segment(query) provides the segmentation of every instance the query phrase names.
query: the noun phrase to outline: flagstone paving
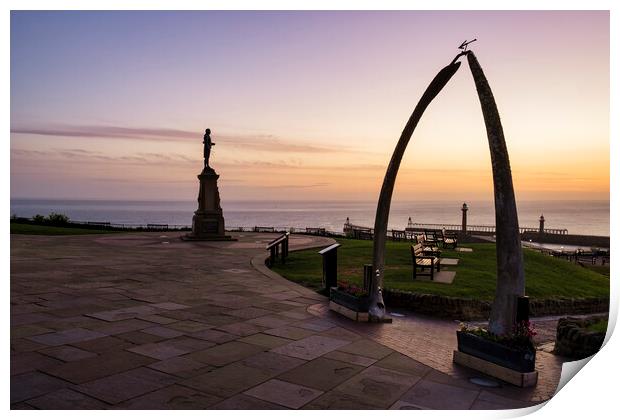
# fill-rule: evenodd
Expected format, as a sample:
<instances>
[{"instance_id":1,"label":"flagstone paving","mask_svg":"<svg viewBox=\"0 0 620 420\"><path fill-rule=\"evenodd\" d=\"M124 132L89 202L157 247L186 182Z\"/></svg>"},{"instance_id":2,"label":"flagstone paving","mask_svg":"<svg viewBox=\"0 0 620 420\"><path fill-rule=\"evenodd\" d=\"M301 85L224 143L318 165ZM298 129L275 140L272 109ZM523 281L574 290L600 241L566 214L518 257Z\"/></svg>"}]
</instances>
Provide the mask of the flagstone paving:
<instances>
[{"instance_id":1,"label":"flagstone paving","mask_svg":"<svg viewBox=\"0 0 620 420\"><path fill-rule=\"evenodd\" d=\"M562 360L546 352L538 352L539 386L525 390L502 383L498 388L482 388L467 381L478 373L451 364L457 324L404 312L405 317L394 317L393 324L359 324L328 311L325 297L278 276L263 265L266 245L275 234L236 233L237 242L182 242L176 233L137 233L133 234L68 236L11 235L11 404L13 409L472 409L500 409L530 406L549 399L557 387ZM326 246L334 241L327 238L291 235L291 250Z\"/></svg>"}]
</instances>

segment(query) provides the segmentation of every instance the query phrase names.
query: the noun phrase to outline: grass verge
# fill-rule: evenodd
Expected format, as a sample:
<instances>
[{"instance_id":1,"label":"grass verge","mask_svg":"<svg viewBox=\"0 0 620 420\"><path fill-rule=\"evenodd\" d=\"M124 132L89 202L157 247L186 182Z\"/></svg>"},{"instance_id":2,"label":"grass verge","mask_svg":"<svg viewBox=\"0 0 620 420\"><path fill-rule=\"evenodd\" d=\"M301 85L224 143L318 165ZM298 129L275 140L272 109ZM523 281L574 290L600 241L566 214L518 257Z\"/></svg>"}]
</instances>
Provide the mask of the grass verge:
<instances>
[{"instance_id":1,"label":"grass verge","mask_svg":"<svg viewBox=\"0 0 620 420\"><path fill-rule=\"evenodd\" d=\"M459 264L455 267L445 267L446 270L457 271L453 284L432 283L428 277L419 277L413 280L410 247L410 243L400 242L388 242L386 248L385 288L445 296L493 300L496 286L496 252L494 243L474 244L463 244L474 251L470 253L457 252L453 250L442 250L442 257L459 259ZM564 260L543 255L533 250L523 249L526 281L526 294L536 299L560 298L609 297L609 277ZM291 252L285 264L275 263L272 269L288 279L315 290L321 289L322 273L322 261L317 249ZM338 279L349 282L362 285L363 265L372 262L372 242L363 240L337 239L342 245L338 250Z\"/></svg>"},{"instance_id":2,"label":"grass verge","mask_svg":"<svg viewBox=\"0 0 620 420\"><path fill-rule=\"evenodd\" d=\"M592 324L591 324L586 327L587 331L601 333L606 333L608 326L608 320L601 320L597 322Z\"/></svg>"}]
</instances>

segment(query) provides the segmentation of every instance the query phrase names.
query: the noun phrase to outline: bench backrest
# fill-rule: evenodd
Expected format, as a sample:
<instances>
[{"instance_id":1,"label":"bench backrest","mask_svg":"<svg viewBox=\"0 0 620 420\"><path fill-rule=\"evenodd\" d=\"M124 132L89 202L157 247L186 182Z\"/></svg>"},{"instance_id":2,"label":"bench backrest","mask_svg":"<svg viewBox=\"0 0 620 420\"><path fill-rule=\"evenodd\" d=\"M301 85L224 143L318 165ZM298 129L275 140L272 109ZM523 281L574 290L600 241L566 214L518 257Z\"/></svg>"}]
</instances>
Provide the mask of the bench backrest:
<instances>
[{"instance_id":1,"label":"bench backrest","mask_svg":"<svg viewBox=\"0 0 620 420\"><path fill-rule=\"evenodd\" d=\"M417 244L415 245L411 245L411 248L412 256L416 257L418 256L422 256L423 252L423 248L424 248L422 244Z\"/></svg>"},{"instance_id":2,"label":"bench backrest","mask_svg":"<svg viewBox=\"0 0 620 420\"><path fill-rule=\"evenodd\" d=\"M147 228L150 229L168 229L169 225L167 224L147 224Z\"/></svg>"},{"instance_id":3,"label":"bench backrest","mask_svg":"<svg viewBox=\"0 0 620 420\"><path fill-rule=\"evenodd\" d=\"M269 227L255 226L254 229L255 232L274 232L275 230L275 228L273 227Z\"/></svg>"},{"instance_id":4,"label":"bench backrest","mask_svg":"<svg viewBox=\"0 0 620 420\"><path fill-rule=\"evenodd\" d=\"M430 241L436 241L437 239L437 235L435 231L425 231L424 236L425 240Z\"/></svg>"}]
</instances>

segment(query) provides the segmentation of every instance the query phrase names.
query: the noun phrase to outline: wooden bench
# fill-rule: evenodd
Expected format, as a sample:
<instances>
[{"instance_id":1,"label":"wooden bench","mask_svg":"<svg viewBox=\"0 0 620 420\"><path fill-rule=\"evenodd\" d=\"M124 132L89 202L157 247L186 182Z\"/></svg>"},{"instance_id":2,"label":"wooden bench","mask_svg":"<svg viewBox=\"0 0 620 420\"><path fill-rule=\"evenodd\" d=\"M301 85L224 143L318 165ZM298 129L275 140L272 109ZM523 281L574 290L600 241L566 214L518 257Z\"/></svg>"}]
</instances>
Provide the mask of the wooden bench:
<instances>
[{"instance_id":1,"label":"wooden bench","mask_svg":"<svg viewBox=\"0 0 620 420\"><path fill-rule=\"evenodd\" d=\"M415 245L411 245L412 260L413 266L413 279L415 279L417 275L430 275L431 280L435 279L434 278L435 266L438 273L440 270L440 258L432 255L426 255L422 244L417 244ZM425 269L430 267L430 272L426 274ZM421 271L419 274L416 270L420 267Z\"/></svg>"},{"instance_id":2,"label":"wooden bench","mask_svg":"<svg viewBox=\"0 0 620 420\"><path fill-rule=\"evenodd\" d=\"M597 258L597 256L592 252L587 252L581 249L578 249L575 253L575 262L583 264L584 263L593 265L596 264Z\"/></svg>"},{"instance_id":3,"label":"wooden bench","mask_svg":"<svg viewBox=\"0 0 620 420\"><path fill-rule=\"evenodd\" d=\"M457 234L453 232L448 232L444 231L443 233L442 231L443 239L443 248L450 248L455 249L457 246Z\"/></svg>"},{"instance_id":4,"label":"wooden bench","mask_svg":"<svg viewBox=\"0 0 620 420\"><path fill-rule=\"evenodd\" d=\"M417 244L422 245L423 249L425 255L430 255L435 256L439 258L441 254L441 252L439 248L432 243L430 243L426 242L425 237L424 235L416 235L416 240Z\"/></svg>"},{"instance_id":5,"label":"wooden bench","mask_svg":"<svg viewBox=\"0 0 620 420\"><path fill-rule=\"evenodd\" d=\"M424 242L428 245L426 246L431 246L438 247L441 240L440 236L437 231L431 230L425 230L424 233Z\"/></svg>"},{"instance_id":6,"label":"wooden bench","mask_svg":"<svg viewBox=\"0 0 620 420\"><path fill-rule=\"evenodd\" d=\"M355 239L368 240L372 240L373 238L372 229L368 228L364 229L353 229L353 235Z\"/></svg>"},{"instance_id":7,"label":"wooden bench","mask_svg":"<svg viewBox=\"0 0 620 420\"><path fill-rule=\"evenodd\" d=\"M150 230L167 230L169 229L169 225L167 224L147 224L147 229Z\"/></svg>"},{"instance_id":8,"label":"wooden bench","mask_svg":"<svg viewBox=\"0 0 620 420\"><path fill-rule=\"evenodd\" d=\"M325 228L318 228L306 227L305 229L307 234L321 236L326 236L326 232Z\"/></svg>"},{"instance_id":9,"label":"wooden bench","mask_svg":"<svg viewBox=\"0 0 620 420\"><path fill-rule=\"evenodd\" d=\"M407 240L406 233L406 231L402 230L394 230L394 229L390 232L392 232L392 240L395 241L403 241Z\"/></svg>"},{"instance_id":10,"label":"wooden bench","mask_svg":"<svg viewBox=\"0 0 620 420\"><path fill-rule=\"evenodd\" d=\"M90 226L105 227L111 227L111 222L90 222L86 221L85 224Z\"/></svg>"},{"instance_id":11,"label":"wooden bench","mask_svg":"<svg viewBox=\"0 0 620 420\"><path fill-rule=\"evenodd\" d=\"M274 227L255 226L253 229L254 232L273 233L275 231Z\"/></svg>"}]
</instances>

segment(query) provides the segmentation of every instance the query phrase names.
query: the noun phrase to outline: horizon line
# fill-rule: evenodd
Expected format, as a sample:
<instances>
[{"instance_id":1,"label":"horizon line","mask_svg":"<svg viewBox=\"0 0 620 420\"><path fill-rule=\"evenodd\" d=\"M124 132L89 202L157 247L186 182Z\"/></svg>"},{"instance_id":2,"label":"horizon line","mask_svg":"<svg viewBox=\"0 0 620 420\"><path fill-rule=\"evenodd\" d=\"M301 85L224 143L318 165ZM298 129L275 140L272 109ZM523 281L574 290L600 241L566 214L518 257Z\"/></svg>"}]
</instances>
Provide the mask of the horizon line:
<instances>
[{"instance_id":1,"label":"horizon line","mask_svg":"<svg viewBox=\"0 0 620 420\"><path fill-rule=\"evenodd\" d=\"M113 198L65 198L33 197L10 197L10 201L16 200L45 201L111 201L134 202L151 202L155 203L168 202L178 202L195 201L195 198L181 199L135 199ZM315 202L319 203L332 202L346 202L373 203L377 200L367 199L327 199L323 200L301 199L260 199L248 198L246 199L233 199L221 200L228 202L286 202L293 203L297 202L302 203ZM560 201L569 202L610 202L611 198L603 199L568 199L556 198L534 199L519 199L517 202L531 202L552 201L556 202ZM494 200L490 199L456 200L452 199L440 199L392 200L398 202L464 202L490 202Z\"/></svg>"}]
</instances>

